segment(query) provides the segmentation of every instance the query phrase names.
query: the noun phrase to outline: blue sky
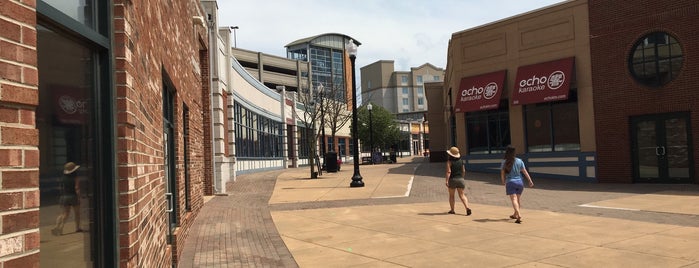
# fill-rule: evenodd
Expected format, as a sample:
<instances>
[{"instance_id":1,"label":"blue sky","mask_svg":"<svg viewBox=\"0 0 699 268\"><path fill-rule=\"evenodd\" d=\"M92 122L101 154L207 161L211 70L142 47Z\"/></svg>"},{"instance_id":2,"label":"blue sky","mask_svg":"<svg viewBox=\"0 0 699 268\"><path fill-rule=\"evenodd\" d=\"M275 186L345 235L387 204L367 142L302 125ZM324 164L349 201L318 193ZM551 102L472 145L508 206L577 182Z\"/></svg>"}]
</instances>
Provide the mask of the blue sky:
<instances>
[{"instance_id":1,"label":"blue sky","mask_svg":"<svg viewBox=\"0 0 699 268\"><path fill-rule=\"evenodd\" d=\"M358 49L356 64L357 69L380 60L393 60L395 64L395 71L409 71L410 67L418 67L426 62L445 69L448 43L450 34L565 1L557 0L436 0L432 1L416 0L364 0L342 1L302 0L293 1L284 0L245 1L219 0L219 27L234 26L240 27L235 32L237 47L283 57L286 56L284 45L299 39L325 33L341 33L355 38L363 44Z\"/></svg>"}]
</instances>

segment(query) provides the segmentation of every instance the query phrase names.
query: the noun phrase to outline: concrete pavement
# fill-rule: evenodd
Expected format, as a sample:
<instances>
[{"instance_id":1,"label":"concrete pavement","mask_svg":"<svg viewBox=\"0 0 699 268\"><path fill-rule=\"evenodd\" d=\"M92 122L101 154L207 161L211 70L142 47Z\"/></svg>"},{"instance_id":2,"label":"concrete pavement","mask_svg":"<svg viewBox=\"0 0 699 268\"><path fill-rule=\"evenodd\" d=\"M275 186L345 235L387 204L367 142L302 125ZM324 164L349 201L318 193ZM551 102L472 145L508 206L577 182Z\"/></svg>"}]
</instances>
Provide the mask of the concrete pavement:
<instances>
[{"instance_id":1,"label":"concrete pavement","mask_svg":"<svg viewBox=\"0 0 699 268\"><path fill-rule=\"evenodd\" d=\"M400 158L398 164L362 165L360 170L366 186L362 188L349 188L349 182L353 172L351 164L345 164L339 173L326 173L319 179L308 179L308 168L244 175L228 188L232 191L229 196L212 198L200 213L188 237L180 267L348 267L436 267L446 266L469 267L611 267L632 266L655 267L699 267L699 185L619 184L597 184L534 178L536 187L525 189L522 202L523 224L516 224L507 217L513 211L496 174L467 173L467 194L474 214L467 217L463 208L457 205L457 215L448 214L447 194L444 185L444 163L430 163L421 158ZM247 243L230 243L243 240Z\"/></svg>"}]
</instances>

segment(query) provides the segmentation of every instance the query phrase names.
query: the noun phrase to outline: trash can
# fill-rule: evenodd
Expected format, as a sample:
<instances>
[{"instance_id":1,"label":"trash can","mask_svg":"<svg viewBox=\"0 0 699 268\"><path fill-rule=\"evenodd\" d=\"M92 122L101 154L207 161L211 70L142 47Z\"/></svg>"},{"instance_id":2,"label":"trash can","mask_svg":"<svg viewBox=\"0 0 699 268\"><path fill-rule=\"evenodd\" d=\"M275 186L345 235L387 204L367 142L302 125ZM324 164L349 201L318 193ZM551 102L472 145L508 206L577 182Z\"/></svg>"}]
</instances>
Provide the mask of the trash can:
<instances>
[{"instance_id":1,"label":"trash can","mask_svg":"<svg viewBox=\"0 0 699 268\"><path fill-rule=\"evenodd\" d=\"M325 155L324 162L326 167L326 171L329 172L337 172L338 170L337 157L337 153L332 151L328 152L327 151Z\"/></svg>"}]
</instances>

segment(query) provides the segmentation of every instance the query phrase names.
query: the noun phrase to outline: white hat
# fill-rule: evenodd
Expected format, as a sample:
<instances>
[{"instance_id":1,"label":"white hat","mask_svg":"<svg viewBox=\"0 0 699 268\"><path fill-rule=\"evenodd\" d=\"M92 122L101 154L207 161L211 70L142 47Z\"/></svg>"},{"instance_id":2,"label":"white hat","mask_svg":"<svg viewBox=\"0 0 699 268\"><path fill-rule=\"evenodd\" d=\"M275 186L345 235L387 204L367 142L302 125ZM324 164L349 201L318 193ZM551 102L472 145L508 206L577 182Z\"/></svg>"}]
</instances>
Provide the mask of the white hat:
<instances>
[{"instance_id":1,"label":"white hat","mask_svg":"<svg viewBox=\"0 0 699 268\"><path fill-rule=\"evenodd\" d=\"M456 147L452 147L446 152L451 156L456 158L460 158L460 156L459 149Z\"/></svg>"}]
</instances>

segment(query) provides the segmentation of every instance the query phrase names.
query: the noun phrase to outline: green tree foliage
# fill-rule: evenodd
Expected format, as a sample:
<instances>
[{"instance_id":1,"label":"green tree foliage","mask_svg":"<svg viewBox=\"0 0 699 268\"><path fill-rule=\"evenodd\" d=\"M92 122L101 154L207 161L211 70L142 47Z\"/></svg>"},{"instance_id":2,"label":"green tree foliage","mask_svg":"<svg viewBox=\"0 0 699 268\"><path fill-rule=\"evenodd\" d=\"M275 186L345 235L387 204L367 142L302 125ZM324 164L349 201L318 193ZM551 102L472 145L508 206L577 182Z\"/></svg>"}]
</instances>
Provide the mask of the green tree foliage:
<instances>
[{"instance_id":1,"label":"green tree foliage","mask_svg":"<svg viewBox=\"0 0 699 268\"><path fill-rule=\"evenodd\" d=\"M358 124L358 138L363 146L361 148L369 148L370 141L373 140L374 149L382 149L382 151L387 151L390 147L398 142L400 138L400 134L399 127L395 120L395 116L384 108L376 104L372 104L371 119L366 105L361 106L358 110L357 118ZM372 125L371 130L373 130L373 137L370 136L370 120Z\"/></svg>"}]
</instances>

